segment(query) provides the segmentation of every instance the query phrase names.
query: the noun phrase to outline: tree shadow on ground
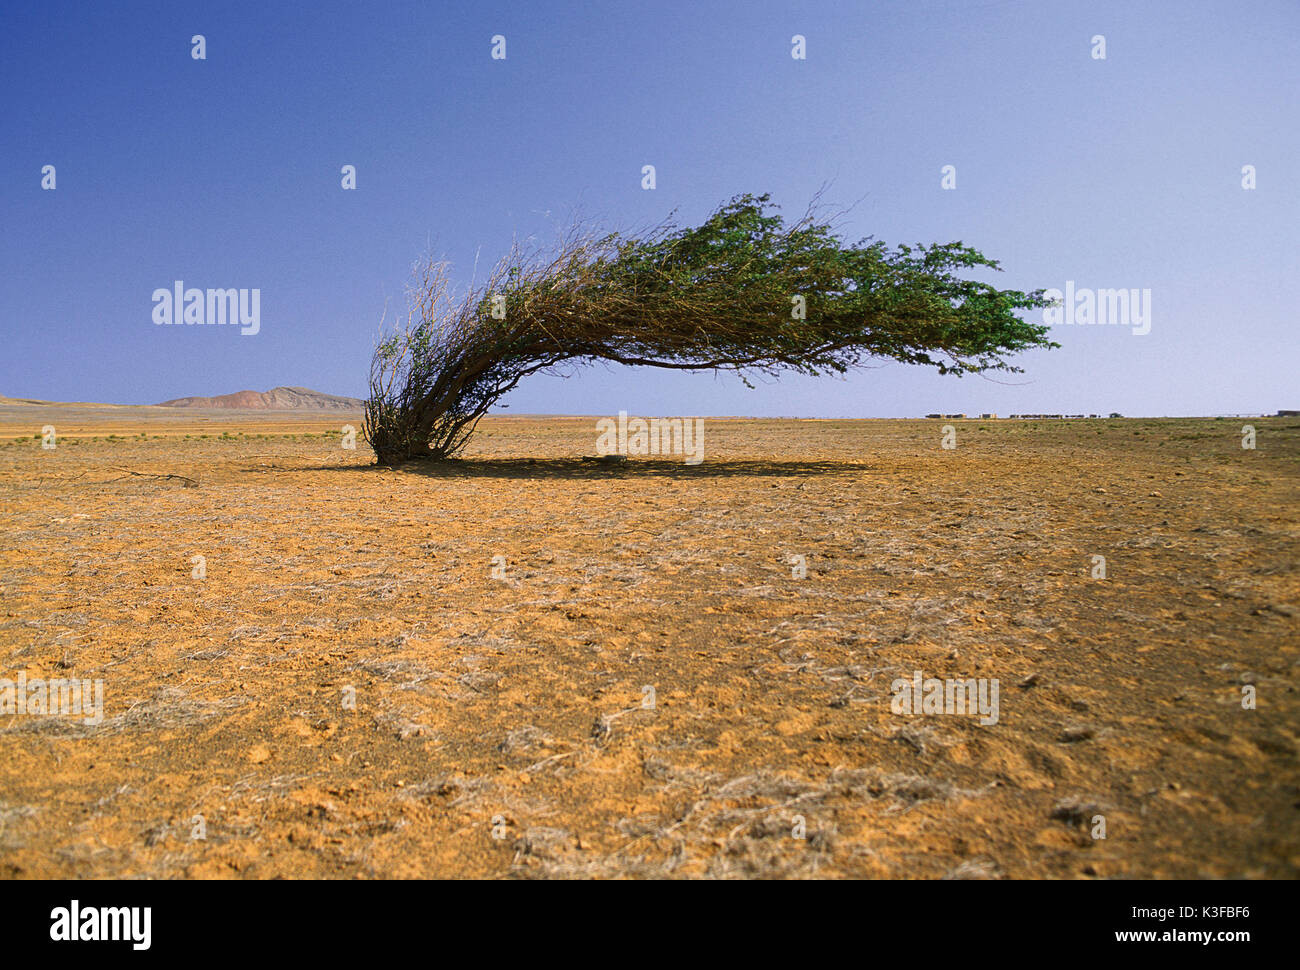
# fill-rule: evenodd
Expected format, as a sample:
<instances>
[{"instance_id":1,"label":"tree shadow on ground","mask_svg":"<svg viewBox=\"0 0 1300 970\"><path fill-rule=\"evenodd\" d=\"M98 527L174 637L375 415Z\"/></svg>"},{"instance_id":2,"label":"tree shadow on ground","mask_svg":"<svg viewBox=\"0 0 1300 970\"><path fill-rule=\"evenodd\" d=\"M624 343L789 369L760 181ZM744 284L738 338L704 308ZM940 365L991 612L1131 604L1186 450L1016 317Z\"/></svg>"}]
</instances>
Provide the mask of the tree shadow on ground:
<instances>
[{"instance_id":1,"label":"tree shadow on ground","mask_svg":"<svg viewBox=\"0 0 1300 970\"><path fill-rule=\"evenodd\" d=\"M332 464L280 468L276 471L343 471L375 474L388 471L405 476L446 479L618 479L669 478L680 479L730 477L799 477L860 472L870 469L866 464L848 461L820 460L805 461L755 460L706 461L697 465L688 465L679 460L630 460L624 463L608 464L576 458L556 459L502 458L498 459L455 459L443 462L414 460L391 469L378 465Z\"/></svg>"}]
</instances>

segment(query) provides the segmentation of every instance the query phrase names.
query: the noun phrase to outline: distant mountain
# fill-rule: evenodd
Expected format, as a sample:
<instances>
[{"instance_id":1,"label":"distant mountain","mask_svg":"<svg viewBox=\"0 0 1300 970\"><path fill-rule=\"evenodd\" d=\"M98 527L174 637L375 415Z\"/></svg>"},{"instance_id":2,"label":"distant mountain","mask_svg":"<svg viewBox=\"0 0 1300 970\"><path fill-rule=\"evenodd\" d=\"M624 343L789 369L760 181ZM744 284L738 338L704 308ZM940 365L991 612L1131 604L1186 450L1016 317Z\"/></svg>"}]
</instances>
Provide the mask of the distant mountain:
<instances>
[{"instance_id":1,"label":"distant mountain","mask_svg":"<svg viewBox=\"0 0 1300 970\"><path fill-rule=\"evenodd\" d=\"M163 402L158 406L185 408L219 408L234 409L359 411L364 408L364 401L355 398L333 395L301 387L276 387L264 393L248 390L212 397L186 397Z\"/></svg>"}]
</instances>

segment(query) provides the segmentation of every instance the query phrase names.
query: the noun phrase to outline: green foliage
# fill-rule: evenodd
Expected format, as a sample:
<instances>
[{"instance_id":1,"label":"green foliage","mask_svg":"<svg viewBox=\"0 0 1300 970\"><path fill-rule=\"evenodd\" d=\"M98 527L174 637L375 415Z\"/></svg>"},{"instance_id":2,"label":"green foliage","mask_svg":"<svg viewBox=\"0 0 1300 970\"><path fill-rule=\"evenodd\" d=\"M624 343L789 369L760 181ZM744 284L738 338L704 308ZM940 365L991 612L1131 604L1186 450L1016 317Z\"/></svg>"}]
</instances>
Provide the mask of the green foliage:
<instances>
[{"instance_id":1,"label":"green foliage","mask_svg":"<svg viewBox=\"0 0 1300 970\"><path fill-rule=\"evenodd\" d=\"M962 243L890 248L869 240L845 246L828 225L808 216L789 228L766 196L744 195L720 208L698 228L674 229L653 240L625 242L610 272L615 284L635 293L640 302L623 322L634 336L639 315L656 318L643 354L677 362L745 361L760 370L789 368L813 375L829 371L840 373L872 356L935 366L945 374L1014 369L1003 356L1035 346L1054 346L1046 339L1047 327L1020 320L1016 312L1048 306L1042 294L999 289L959 275L974 268L1000 269L998 263ZM676 305L691 309L708 304L716 311L708 322L671 313ZM805 300L805 319L791 314L795 295Z\"/></svg>"}]
</instances>

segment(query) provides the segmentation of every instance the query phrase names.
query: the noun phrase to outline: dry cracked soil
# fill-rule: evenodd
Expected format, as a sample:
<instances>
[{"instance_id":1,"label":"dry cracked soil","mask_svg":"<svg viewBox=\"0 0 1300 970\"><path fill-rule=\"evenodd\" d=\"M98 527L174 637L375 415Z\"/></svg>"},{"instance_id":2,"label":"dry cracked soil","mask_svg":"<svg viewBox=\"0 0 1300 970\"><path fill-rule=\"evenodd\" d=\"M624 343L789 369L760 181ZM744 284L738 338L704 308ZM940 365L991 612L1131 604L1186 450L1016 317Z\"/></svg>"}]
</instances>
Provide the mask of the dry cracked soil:
<instances>
[{"instance_id":1,"label":"dry cracked soil","mask_svg":"<svg viewBox=\"0 0 1300 970\"><path fill-rule=\"evenodd\" d=\"M489 417L461 461L378 469L363 439L344 449L340 416L23 405L0 406L0 679L101 681L101 718L9 708L0 715L0 874L10 878L506 877L1295 878L1300 867L1297 539L1300 419L858 421L707 419L704 463L641 457L616 466L581 461L595 450L595 418ZM896 681L919 677L998 686L996 713L901 711ZM1257 427L1257 448L1242 448L1242 424ZM941 447L943 423L955 427L956 448Z\"/></svg>"}]
</instances>

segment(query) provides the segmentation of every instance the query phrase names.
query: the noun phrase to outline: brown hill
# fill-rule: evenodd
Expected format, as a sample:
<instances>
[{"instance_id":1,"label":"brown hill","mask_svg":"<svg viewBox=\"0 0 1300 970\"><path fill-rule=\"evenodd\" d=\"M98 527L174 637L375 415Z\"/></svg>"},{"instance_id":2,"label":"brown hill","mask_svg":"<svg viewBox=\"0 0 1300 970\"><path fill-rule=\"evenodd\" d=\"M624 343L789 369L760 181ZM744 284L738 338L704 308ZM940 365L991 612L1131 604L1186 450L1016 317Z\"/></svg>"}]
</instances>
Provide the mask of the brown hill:
<instances>
[{"instance_id":1,"label":"brown hill","mask_svg":"<svg viewBox=\"0 0 1300 970\"><path fill-rule=\"evenodd\" d=\"M188 397L161 402L159 406L174 407L243 409L264 410L314 410L359 411L364 407L364 401L355 398L333 395L300 387L276 387L264 393L248 390L212 397Z\"/></svg>"}]
</instances>

